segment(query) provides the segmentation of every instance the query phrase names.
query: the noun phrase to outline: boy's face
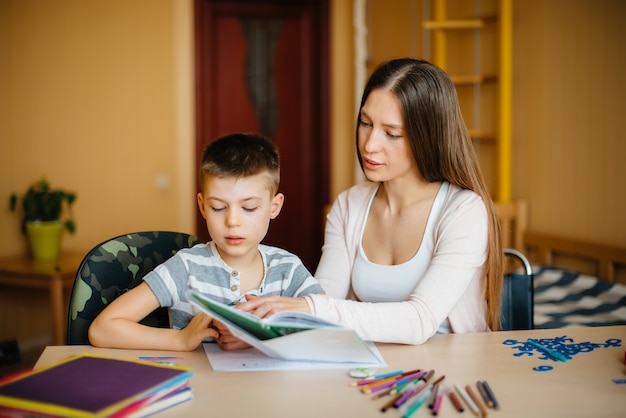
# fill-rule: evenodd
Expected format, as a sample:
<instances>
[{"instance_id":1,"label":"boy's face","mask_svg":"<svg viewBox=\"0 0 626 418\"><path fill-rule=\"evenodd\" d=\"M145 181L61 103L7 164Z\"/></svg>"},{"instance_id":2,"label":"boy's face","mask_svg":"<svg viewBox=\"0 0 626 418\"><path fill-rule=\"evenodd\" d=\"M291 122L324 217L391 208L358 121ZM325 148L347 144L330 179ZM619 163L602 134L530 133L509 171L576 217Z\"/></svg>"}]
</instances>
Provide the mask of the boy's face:
<instances>
[{"instance_id":1,"label":"boy's face","mask_svg":"<svg viewBox=\"0 0 626 418\"><path fill-rule=\"evenodd\" d=\"M268 176L262 173L252 176L236 178L231 176L222 178L210 175L205 176L203 191L196 196L200 210L207 224L207 228L212 240L216 243L222 257L228 263L230 259L243 257L247 255L256 255L257 247L266 235L270 220L275 218L280 212L284 199L283 193L279 193L273 196L268 186Z\"/></svg>"}]
</instances>

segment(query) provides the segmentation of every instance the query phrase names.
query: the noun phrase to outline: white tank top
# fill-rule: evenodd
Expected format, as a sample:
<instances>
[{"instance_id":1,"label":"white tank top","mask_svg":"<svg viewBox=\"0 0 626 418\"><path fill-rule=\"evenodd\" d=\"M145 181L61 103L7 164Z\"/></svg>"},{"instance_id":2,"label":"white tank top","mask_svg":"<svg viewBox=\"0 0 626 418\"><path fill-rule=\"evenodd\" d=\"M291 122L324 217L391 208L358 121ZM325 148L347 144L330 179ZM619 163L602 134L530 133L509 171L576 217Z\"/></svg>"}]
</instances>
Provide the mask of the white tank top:
<instances>
[{"instance_id":1,"label":"white tank top","mask_svg":"<svg viewBox=\"0 0 626 418\"><path fill-rule=\"evenodd\" d=\"M365 302L391 302L406 301L429 266L432 258L434 243L434 225L442 209L449 186L449 182L443 182L434 200L427 222L421 243L415 255L409 260L401 264L393 265L383 265L370 262L362 247L362 240L366 222L364 222L360 232L358 252L352 272L352 284L353 290L358 299ZM369 215L375 192L368 203L366 220ZM443 322L439 332L448 332L447 321Z\"/></svg>"}]
</instances>

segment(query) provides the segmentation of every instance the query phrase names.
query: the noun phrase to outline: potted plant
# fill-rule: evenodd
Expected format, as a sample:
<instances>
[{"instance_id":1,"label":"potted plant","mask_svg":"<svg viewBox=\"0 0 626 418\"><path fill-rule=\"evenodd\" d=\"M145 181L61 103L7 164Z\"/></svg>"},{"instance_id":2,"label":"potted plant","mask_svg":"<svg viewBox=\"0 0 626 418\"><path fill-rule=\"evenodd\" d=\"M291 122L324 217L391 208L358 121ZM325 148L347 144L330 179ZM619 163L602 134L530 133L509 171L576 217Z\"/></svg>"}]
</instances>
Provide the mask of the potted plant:
<instances>
[{"instance_id":1,"label":"potted plant","mask_svg":"<svg viewBox=\"0 0 626 418\"><path fill-rule=\"evenodd\" d=\"M45 177L30 186L21 200L23 213L21 224L21 229L28 237L34 257L41 260L53 260L59 257L63 233L64 229L73 234L76 230L76 225L71 210L77 194L58 188L52 189ZM17 194L11 194L10 199L10 208L13 212L17 210L19 198ZM62 217L64 210L67 215L63 220Z\"/></svg>"}]
</instances>

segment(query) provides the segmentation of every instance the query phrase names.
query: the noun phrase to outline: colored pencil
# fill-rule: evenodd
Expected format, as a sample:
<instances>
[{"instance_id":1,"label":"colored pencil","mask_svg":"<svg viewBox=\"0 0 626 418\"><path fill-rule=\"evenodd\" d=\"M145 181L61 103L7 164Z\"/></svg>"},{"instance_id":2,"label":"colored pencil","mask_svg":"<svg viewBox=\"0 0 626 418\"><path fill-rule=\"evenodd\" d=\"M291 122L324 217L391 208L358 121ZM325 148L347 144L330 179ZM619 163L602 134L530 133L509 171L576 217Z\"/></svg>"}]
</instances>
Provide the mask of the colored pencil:
<instances>
[{"instance_id":1,"label":"colored pencil","mask_svg":"<svg viewBox=\"0 0 626 418\"><path fill-rule=\"evenodd\" d=\"M421 372L418 368L418 370L407 372L403 372L399 374L391 376L368 381L362 380L356 382L352 382L350 386L361 386L361 390L365 393L370 393L363 390L365 389L374 387L394 380L400 382L401 380L404 381L410 380L413 376L421 376L427 372Z\"/></svg>"},{"instance_id":2,"label":"colored pencil","mask_svg":"<svg viewBox=\"0 0 626 418\"><path fill-rule=\"evenodd\" d=\"M407 402L401 410L402 415L403 413L403 418L408 418L420 408L427 401L429 397L430 385L428 385L425 390L421 395L414 398L411 402Z\"/></svg>"},{"instance_id":3,"label":"colored pencil","mask_svg":"<svg viewBox=\"0 0 626 418\"><path fill-rule=\"evenodd\" d=\"M442 376L435 380L432 384L434 386L438 384L445 379L445 375L442 375Z\"/></svg>"},{"instance_id":4,"label":"colored pencil","mask_svg":"<svg viewBox=\"0 0 626 418\"><path fill-rule=\"evenodd\" d=\"M396 370L398 371L389 372L376 375L375 375L369 378L373 379L384 378L399 375L404 373L404 371L402 370Z\"/></svg>"},{"instance_id":5,"label":"colored pencil","mask_svg":"<svg viewBox=\"0 0 626 418\"><path fill-rule=\"evenodd\" d=\"M351 382L351 386L360 386L370 384L385 378L387 378L403 374L404 373L402 370L398 370L400 371L397 371L386 373L376 375L361 379L355 382Z\"/></svg>"},{"instance_id":6,"label":"colored pencil","mask_svg":"<svg viewBox=\"0 0 626 418\"><path fill-rule=\"evenodd\" d=\"M418 394L423 390L424 390L427 385L426 383L420 380L416 380L407 391L403 393L401 397L394 403L394 407L398 408L414 396Z\"/></svg>"},{"instance_id":7,"label":"colored pencil","mask_svg":"<svg viewBox=\"0 0 626 418\"><path fill-rule=\"evenodd\" d=\"M429 370L427 374L423 378L424 381L427 382L431 379L434 374L434 370Z\"/></svg>"},{"instance_id":8,"label":"colored pencil","mask_svg":"<svg viewBox=\"0 0 626 418\"><path fill-rule=\"evenodd\" d=\"M390 387L399 380L395 377L389 377L387 378L380 379L367 385L363 385L360 390L364 393L369 394Z\"/></svg>"},{"instance_id":9,"label":"colored pencil","mask_svg":"<svg viewBox=\"0 0 626 418\"><path fill-rule=\"evenodd\" d=\"M474 415L478 416L480 415L480 411L478 408L469 396L466 390L457 383L455 386L457 392L469 408Z\"/></svg>"},{"instance_id":10,"label":"colored pencil","mask_svg":"<svg viewBox=\"0 0 626 418\"><path fill-rule=\"evenodd\" d=\"M439 385L438 383L434 383L433 385L433 389L431 392L430 398L428 403L428 407L429 409L433 409L439 390Z\"/></svg>"},{"instance_id":11,"label":"colored pencil","mask_svg":"<svg viewBox=\"0 0 626 418\"><path fill-rule=\"evenodd\" d=\"M439 412L443 397L443 394L439 392L438 392L436 396L435 402L432 409L432 414L436 416Z\"/></svg>"},{"instance_id":12,"label":"colored pencil","mask_svg":"<svg viewBox=\"0 0 626 418\"><path fill-rule=\"evenodd\" d=\"M484 386L484 382L480 381L477 381L476 384L477 388L485 403L489 408L493 408L494 407L493 400L491 399Z\"/></svg>"},{"instance_id":13,"label":"colored pencil","mask_svg":"<svg viewBox=\"0 0 626 418\"><path fill-rule=\"evenodd\" d=\"M392 397L392 399L387 402L384 406L380 408L381 412L385 412L389 409L393 407L396 401L401 398L403 394L401 393L398 394Z\"/></svg>"},{"instance_id":14,"label":"colored pencil","mask_svg":"<svg viewBox=\"0 0 626 418\"><path fill-rule=\"evenodd\" d=\"M373 400L379 399L383 397L393 394L390 392L394 390L394 387L390 387L390 388L385 389L374 394L371 398Z\"/></svg>"},{"instance_id":15,"label":"colored pencil","mask_svg":"<svg viewBox=\"0 0 626 418\"><path fill-rule=\"evenodd\" d=\"M365 385L361 387L361 391L366 394L369 394L377 392L393 386L398 386L416 379L422 376L426 372L418 372L411 375L405 376L398 378L388 378L384 379L376 384L372 386Z\"/></svg>"},{"instance_id":16,"label":"colored pencil","mask_svg":"<svg viewBox=\"0 0 626 418\"><path fill-rule=\"evenodd\" d=\"M427 373L424 371L413 374L413 375L409 376L404 377L406 378L401 379L395 387L391 392L391 394L395 394L399 393L405 389L407 385L413 381L414 381L418 380L423 381L423 377Z\"/></svg>"},{"instance_id":17,"label":"colored pencil","mask_svg":"<svg viewBox=\"0 0 626 418\"><path fill-rule=\"evenodd\" d=\"M380 375L379 377L375 377L359 380L355 382L351 382L350 385L353 386L364 386L368 385L373 386L380 382L384 380L387 380L391 378L395 378L401 374L389 374L388 376Z\"/></svg>"},{"instance_id":18,"label":"colored pencil","mask_svg":"<svg viewBox=\"0 0 626 418\"><path fill-rule=\"evenodd\" d=\"M482 417L485 418L488 416L488 412L486 408L481 401L479 397L470 385L466 385L466 387L465 388L469 396L472 400L477 406L479 410Z\"/></svg>"},{"instance_id":19,"label":"colored pencil","mask_svg":"<svg viewBox=\"0 0 626 418\"><path fill-rule=\"evenodd\" d=\"M493 403L493 407L494 409L498 409L499 408L499 404L496 398L492 389L488 383L487 381L482 381L483 385L488 395Z\"/></svg>"},{"instance_id":20,"label":"colored pencil","mask_svg":"<svg viewBox=\"0 0 626 418\"><path fill-rule=\"evenodd\" d=\"M448 390L448 395L451 401L458 412L464 412L464 408L462 403L458 396L457 395L453 390Z\"/></svg>"}]
</instances>

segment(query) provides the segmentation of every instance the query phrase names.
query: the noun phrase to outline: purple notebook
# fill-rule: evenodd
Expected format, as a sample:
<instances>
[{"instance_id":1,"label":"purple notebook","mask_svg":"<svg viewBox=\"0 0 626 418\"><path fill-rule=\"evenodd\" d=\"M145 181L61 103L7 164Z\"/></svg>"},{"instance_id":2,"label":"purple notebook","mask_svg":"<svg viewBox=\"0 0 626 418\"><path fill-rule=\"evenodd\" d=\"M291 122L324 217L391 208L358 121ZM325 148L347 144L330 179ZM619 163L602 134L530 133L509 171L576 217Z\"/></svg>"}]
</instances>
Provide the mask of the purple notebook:
<instances>
[{"instance_id":1,"label":"purple notebook","mask_svg":"<svg viewBox=\"0 0 626 418\"><path fill-rule=\"evenodd\" d=\"M0 386L0 404L15 408L60 415L71 414L100 416L109 415L136 401L165 390L170 387L174 389L186 383L193 373L187 368L136 361L81 354L21 376Z\"/></svg>"}]
</instances>

